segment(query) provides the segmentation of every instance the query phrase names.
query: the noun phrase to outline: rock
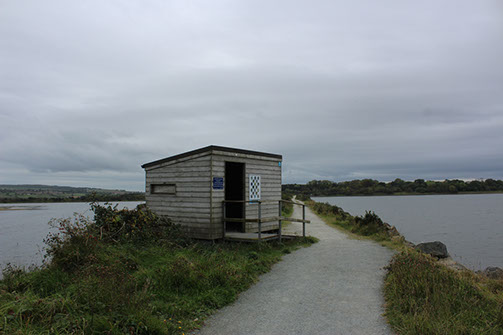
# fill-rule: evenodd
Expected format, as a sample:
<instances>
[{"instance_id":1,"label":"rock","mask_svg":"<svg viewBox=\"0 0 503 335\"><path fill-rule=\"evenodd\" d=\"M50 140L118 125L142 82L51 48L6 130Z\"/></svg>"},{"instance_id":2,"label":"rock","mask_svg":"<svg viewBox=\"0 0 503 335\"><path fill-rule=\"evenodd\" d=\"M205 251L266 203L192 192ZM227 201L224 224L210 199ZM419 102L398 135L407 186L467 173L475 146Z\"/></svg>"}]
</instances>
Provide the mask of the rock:
<instances>
[{"instance_id":1,"label":"rock","mask_svg":"<svg viewBox=\"0 0 503 335\"><path fill-rule=\"evenodd\" d=\"M487 267L483 272L484 275L491 279L503 279L503 269L502 269L498 267Z\"/></svg>"},{"instance_id":2,"label":"rock","mask_svg":"<svg viewBox=\"0 0 503 335\"><path fill-rule=\"evenodd\" d=\"M401 235L396 228L397 227L392 226L391 229L388 230L388 235L392 237L395 236L401 236Z\"/></svg>"},{"instance_id":3,"label":"rock","mask_svg":"<svg viewBox=\"0 0 503 335\"><path fill-rule=\"evenodd\" d=\"M449 255L446 246L442 242L436 241L434 242L429 242L421 243L415 246L415 249L419 250L424 253L429 254L434 257L439 258L447 258Z\"/></svg>"},{"instance_id":4,"label":"rock","mask_svg":"<svg viewBox=\"0 0 503 335\"><path fill-rule=\"evenodd\" d=\"M399 235L400 236L392 236L391 239L392 242L405 242L405 240L403 236Z\"/></svg>"},{"instance_id":5,"label":"rock","mask_svg":"<svg viewBox=\"0 0 503 335\"><path fill-rule=\"evenodd\" d=\"M388 236L392 238L396 236L401 236L401 235L398 231L395 226L391 226L391 225L385 222L384 221L383 225L385 229Z\"/></svg>"}]
</instances>

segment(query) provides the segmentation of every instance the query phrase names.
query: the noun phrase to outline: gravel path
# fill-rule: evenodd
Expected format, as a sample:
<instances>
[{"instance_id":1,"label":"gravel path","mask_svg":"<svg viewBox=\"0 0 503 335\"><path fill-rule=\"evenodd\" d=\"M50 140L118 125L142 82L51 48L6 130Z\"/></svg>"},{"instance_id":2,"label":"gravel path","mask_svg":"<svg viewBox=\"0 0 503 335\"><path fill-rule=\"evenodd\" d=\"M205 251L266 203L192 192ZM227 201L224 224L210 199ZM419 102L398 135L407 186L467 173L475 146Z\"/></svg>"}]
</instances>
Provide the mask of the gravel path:
<instances>
[{"instance_id":1,"label":"gravel path","mask_svg":"<svg viewBox=\"0 0 503 335\"><path fill-rule=\"evenodd\" d=\"M206 326L194 334L200 335L253 334L392 334L383 317L383 301L381 290L384 272L383 268L389 261L392 255L391 251L373 242L349 239L345 234L325 224L306 207L306 216L313 223L306 225L307 234L321 239L318 243L285 256L282 261L276 264L270 272L261 276L259 282L241 295L235 303L220 310L206 321ZM293 223L284 230L301 232L301 224ZM295 206L294 217L301 217L300 206Z\"/></svg>"}]
</instances>

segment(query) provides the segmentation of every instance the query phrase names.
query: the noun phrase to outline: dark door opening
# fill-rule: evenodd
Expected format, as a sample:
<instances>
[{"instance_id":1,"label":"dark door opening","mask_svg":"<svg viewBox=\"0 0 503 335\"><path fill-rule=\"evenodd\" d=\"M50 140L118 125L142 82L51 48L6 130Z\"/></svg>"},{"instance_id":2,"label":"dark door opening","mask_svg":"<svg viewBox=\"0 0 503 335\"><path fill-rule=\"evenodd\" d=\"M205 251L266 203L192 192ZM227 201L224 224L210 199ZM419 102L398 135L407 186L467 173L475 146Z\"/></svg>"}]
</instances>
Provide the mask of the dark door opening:
<instances>
[{"instance_id":1,"label":"dark door opening","mask_svg":"<svg viewBox=\"0 0 503 335\"><path fill-rule=\"evenodd\" d=\"M245 163L225 162L225 200L235 201L245 201ZM226 217L231 218L244 218L244 202L238 203L226 203ZM244 222L226 222L226 231L243 232L245 231Z\"/></svg>"}]
</instances>

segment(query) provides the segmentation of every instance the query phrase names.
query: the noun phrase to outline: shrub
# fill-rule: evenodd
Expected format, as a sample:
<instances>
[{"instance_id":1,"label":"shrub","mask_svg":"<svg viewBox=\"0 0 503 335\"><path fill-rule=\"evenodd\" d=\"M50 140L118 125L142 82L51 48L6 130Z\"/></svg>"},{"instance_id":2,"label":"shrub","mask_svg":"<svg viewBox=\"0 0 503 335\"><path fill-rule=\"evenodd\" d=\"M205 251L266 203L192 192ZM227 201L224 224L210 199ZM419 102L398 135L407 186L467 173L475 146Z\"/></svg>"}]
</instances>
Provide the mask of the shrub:
<instances>
[{"instance_id":1,"label":"shrub","mask_svg":"<svg viewBox=\"0 0 503 335\"><path fill-rule=\"evenodd\" d=\"M102 206L96 203L92 203L91 207L94 213L94 222L93 229L97 235L99 233L100 238L111 242L128 241L132 241L136 243L149 242L160 240L168 240L180 242L187 241L179 226L174 224L168 219L157 216L144 205L138 205L134 210L122 209L117 209L117 205L113 206L109 204Z\"/></svg>"},{"instance_id":2,"label":"shrub","mask_svg":"<svg viewBox=\"0 0 503 335\"><path fill-rule=\"evenodd\" d=\"M93 222L83 215L75 213L73 218L53 219L48 223L54 228L58 228L58 232L53 233L49 233L44 242L48 247L45 257L50 259L53 265L64 270L70 271L78 267L87 262L90 256L94 253L98 243L95 229L93 229Z\"/></svg>"},{"instance_id":3,"label":"shrub","mask_svg":"<svg viewBox=\"0 0 503 335\"><path fill-rule=\"evenodd\" d=\"M328 203L312 202L311 204L312 209L318 214L323 215L334 215L339 217L342 219L344 219L350 216L350 214L346 212L341 208L335 205L332 205Z\"/></svg>"},{"instance_id":4,"label":"shrub","mask_svg":"<svg viewBox=\"0 0 503 335\"><path fill-rule=\"evenodd\" d=\"M91 207L94 213L94 222L81 214L74 214L74 218L52 219L49 224L59 230L54 233L50 233L44 241L48 245L46 257L51 259L52 265L67 271L71 271L95 259L97 250L107 244L133 243L139 245L153 242L180 245L190 243L178 225L173 224L170 220L159 217L142 205L132 210L125 209L117 210L117 205L113 206L109 204L101 205L92 202Z\"/></svg>"},{"instance_id":5,"label":"shrub","mask_svg":"<svg viewBox=\"0 0 503 335\"><path fill-rule=\"evenodd\" d=\"M310 201L311 199L309 195L307 194L298 194L296 198L301 201Z\"/></svg>"},{"instance_id":6,"label":"shrub","mask_svg":"<svg viewBox=\"0 0 503 335\"><path fill-rule=\"evenodd\" d=\"M357 216L355 217L348 213L338 206L327 203L321 203L313 201L306 202L310 207L313 210L319 215L327 217L332 223L345 229L357 235L368 236L377 241L390 241L392 236L388 230L390 226L386 225L375 212L366 211L364 216Z\"/></svg>"},{"instance_id":7,"label":"shrub","mask_svg":"<svg viewBox=\"0 0 503 335\"><path fill-rule=\"evenodd\" d=\"M378 234L386 231L384 223L377 214L373 213L375 212L366 211L364 216L356 216L354 219L356 225L354 231L360 234L365 236L369 236L374 234Z\"/></svg>"}]
</instances>

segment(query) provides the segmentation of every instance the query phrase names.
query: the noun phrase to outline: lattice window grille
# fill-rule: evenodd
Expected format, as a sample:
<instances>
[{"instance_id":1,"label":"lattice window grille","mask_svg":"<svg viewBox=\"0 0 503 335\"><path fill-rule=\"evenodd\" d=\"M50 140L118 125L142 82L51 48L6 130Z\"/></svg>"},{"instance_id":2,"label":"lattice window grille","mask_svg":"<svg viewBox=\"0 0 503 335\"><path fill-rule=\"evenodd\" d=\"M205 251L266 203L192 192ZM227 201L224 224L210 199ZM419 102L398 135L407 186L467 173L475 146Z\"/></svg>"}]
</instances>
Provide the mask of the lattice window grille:
<instances>
[{"instance_id":1,"label":"lattice window grille","mask_svg":"<svg viewBox=\"0 0 503 335\"><path fill-rule=\"evenodd\" d=\"M249 200L260 200L261 196L261 180L260 175L250 175L249 178Z\"/></svg>"}]
</instances>

